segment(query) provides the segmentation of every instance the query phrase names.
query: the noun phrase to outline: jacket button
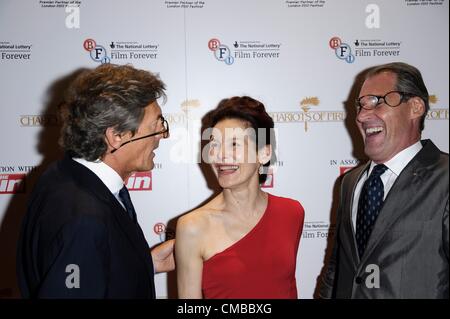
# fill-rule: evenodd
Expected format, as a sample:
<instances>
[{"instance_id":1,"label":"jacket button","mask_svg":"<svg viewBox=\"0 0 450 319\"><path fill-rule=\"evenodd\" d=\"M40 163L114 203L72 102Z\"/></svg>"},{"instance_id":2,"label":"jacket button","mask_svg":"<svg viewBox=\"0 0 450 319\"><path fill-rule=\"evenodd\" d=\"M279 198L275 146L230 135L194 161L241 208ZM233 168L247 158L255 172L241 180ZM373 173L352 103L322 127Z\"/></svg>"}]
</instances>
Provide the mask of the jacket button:
<instances>
[{"instance_id":1,"label":"jacket button","mask_svg":"<svg viewBox=\"0 0 450 319\"><path fill-rule=\"evenodd\" d=\"M357 283L358 285L362 283L363 281L363 279L362 278L358 276L358 277L355 278L356 285Z\"/></svg>"}]
</instances>

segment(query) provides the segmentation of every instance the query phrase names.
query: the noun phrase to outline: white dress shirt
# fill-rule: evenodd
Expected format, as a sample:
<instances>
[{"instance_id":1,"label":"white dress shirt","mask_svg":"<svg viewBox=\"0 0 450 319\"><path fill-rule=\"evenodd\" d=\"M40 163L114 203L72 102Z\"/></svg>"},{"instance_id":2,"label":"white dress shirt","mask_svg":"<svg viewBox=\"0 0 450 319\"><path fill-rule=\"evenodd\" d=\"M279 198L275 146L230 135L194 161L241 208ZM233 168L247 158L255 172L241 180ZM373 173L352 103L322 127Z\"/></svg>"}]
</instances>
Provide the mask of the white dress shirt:
<instances>
[{"instance_id":1,"label":"white dress shirt","mask_svg":"<svg viewBox=\"0 0 450 319\"><path fill-rule=\"evenodd\" d=\"M397 154L390 160L382 164L384 164L388 168L380 177L383 183L384 187L384 200L392 187L394 183L400 174L407 165L415 156L422 148L422 143L419 141L414 144L403 150ZM356 186L354 194L352 209L352 217L353 229L356 230L356 221L357 217L358 205L360 194L364 183L370 175L375 165L378 165L372 161L369 166L369 170L362 174L362 175Z\"/></svg>"},{"instance_id":2,"label":"white dress shirt","mask_svg":"<svg viewBox=\"0 0 450 319\"><path fill-rule=\"evenodd\" d=\"M84 166L90 170L99 177L99 178L105 185L123 207L125 207L119 197L119 192L122 188L124 186L124 182L120 176L116 171L106 164L100 160L94 162L88 161L82 158L73 158L73 160L79 163Z\"/></svg>"}]
</instances>

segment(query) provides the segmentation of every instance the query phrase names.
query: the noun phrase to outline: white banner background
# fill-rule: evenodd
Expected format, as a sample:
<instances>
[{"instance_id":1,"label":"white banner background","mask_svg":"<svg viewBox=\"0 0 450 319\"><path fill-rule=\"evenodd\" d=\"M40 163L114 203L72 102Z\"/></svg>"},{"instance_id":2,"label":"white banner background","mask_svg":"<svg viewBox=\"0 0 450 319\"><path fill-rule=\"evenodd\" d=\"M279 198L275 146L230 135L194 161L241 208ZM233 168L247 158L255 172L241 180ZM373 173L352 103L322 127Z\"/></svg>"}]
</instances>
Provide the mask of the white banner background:
<instances>
[{"instance_id":1,"label":"white banner background","mask_svg":"<svg viewBox=\"0 0 450 319\"><path fill-rule=\"evenodd\" d=\"M151 190L132 191L131 195L148 242L153 245L173 234L176 218L198 206L213 194L213 188L196 161L199 151L201 118L223 98L245 94L261 100L275 119L278 138L278 160L273 177L273 187L265 189L274 194L298 199L306 210L306 221L298 255L297 278L300 298L312 298L324 260L328 231L333 229L335 183L341 172L363 158L360 139L354 125L350 99L356 75L370 66L395 61L407 62L420 69L433 100L423 137L430 138L444 151L448 152L449 22L449 6L446 0L339 0L254 0L154 1L134 0L123 1L91 0L69 1L1 0L0 5L0 127L2 149L0 153L0 297L19 297L15 276L15 250L21 220L26 209L26 200L39 173L59 155L56 144L58 129L55 114L62 92L77 71L99 65L82 46L88 38L105 49L110 62L120 64L132 63L136 67L158 72L167 86L168 100L163 109L173 132L170 140L162 142L157 152L156 166L151 175ZM156 276L157 296L176 298L174 274ZM208 46L211 39L217 39L229 48L233 64L218 60ZM340 59L329 43L334 36L349 46L337 53L352 53L351 63ZM24 183L24 192L13 185L17 174L25 174L34 168ZM128 44L142 45L141 49L125 50L118 46ZM387 55L374 55L375 50Z\"/></svg>"}]
</instances>

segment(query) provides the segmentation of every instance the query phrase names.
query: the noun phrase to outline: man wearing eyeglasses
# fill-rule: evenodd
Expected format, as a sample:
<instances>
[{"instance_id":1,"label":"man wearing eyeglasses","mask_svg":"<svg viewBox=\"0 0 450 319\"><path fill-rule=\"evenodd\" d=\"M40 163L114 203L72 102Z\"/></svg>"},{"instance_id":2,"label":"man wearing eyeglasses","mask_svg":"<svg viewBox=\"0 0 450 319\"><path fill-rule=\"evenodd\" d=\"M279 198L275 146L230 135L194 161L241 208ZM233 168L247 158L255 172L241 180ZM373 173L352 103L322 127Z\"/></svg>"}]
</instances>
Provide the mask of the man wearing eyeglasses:
<instances>
[{"instance_id":1,"label":"man wearing eyeglasses","mask_svg":"<svg viewBox=\"0 0 450 319\"><path fill-rule=\"evenodd\" d=\"M154 248L151 252L140 226L125 183L128 177L135 172L151 170L154 166L155 151L161 139L169 137L169 128L161 113L157 100L161 97L165 97L164 86L160 79L151 73L128 66L106 64L83 73L74 82L67 94L61 143L67 153L63 159L49 167L41 177L31 195L18 246L18 276L22 295L27 298L155 298L154 273L174 270L173 249L173 240Z\"/></svg>"},{"instance_id":2,"label":"man wearing eyeglasses","mask_svg":"<svg viewBox=\"0 0 450 319\"><path fill-rule=\"evenodd\" d=\"M392 63L375 67L368 72L357 99L357 124L364 140L364 150L370 161L346 174L342 181L333 252L323 278L320 293L321 298L449 298L449 167L448 154L443 153L429 140L421 140L425 117L429 109L429 96L420 72L413 66L403 63Z\"/></svg>"}]
</instances>

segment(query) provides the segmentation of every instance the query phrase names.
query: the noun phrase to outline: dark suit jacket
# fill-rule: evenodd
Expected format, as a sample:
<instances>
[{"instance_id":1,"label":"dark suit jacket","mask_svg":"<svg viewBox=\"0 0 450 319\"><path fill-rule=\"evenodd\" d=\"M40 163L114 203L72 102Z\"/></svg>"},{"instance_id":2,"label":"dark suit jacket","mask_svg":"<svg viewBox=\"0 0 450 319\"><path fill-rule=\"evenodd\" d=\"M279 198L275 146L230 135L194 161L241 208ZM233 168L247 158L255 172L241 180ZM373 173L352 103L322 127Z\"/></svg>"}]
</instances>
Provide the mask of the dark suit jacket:
<instances>
[{"instance_id":1,"label":"dark suit jacket","mask_svg":"<svg viewBox=\"0 0 450 319\"><path fill-rule=\"evenodd\" d=\"M398 177L387 196L377 219L365 252L360 261L357 251L351 215L355 187L361 175L368 168L367 164L352 170L343 177L341 188L340 203L338 211L334 246L332 255L321 284L320 297L326 298L449 298L449 155L442 153L430 140L422 141L423 149L415 156ZM374 285L378 273L379 285Z\"/></svg>"},{"instance_id":2,"label":"dark suit jacket","mask_svg":"<svg viewBox=\"0 0 450 319\"><path fill-rule=\"evenodd\" d=\"M40 178L31 196L18 245L17 269L20 289L24 298L155 298L153 267L149 247L139 226L132 221L117 200L99 178L92 172L66 155L64 159L52 165ZM79 272L79 288L72 288L75 282L76 269L69 265L77 265Z\"/></svg>"}]
</instances>

